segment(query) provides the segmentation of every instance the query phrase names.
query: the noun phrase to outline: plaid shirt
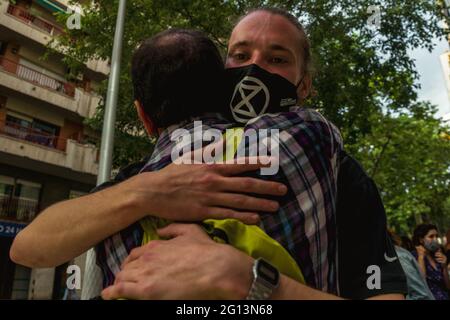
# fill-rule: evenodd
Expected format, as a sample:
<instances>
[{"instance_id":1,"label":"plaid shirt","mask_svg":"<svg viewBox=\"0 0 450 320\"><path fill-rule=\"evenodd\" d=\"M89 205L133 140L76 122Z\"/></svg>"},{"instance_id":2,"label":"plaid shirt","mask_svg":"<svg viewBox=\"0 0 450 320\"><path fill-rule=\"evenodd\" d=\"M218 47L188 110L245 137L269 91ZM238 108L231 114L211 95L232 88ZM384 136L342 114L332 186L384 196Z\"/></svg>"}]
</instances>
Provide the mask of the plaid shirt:
<instances>
[{"instance_id":1,"label":"plaid shirt","mask_svg":"<svg viewBox=\"0 0 450 320\"><path fill-rule=\"evenodd\" d=\"M266 114L250 121L245 127L245 131L251 129L279 129L279 159L280 169L276 175L268 176L252 175L263 179L279 181L288 185L288 194L278 199L280 207L277 213L261 213L261 228L270 236L284 246L298 264L309 286L330 293L337 293L336 266L337 237L336 232L336 204L338 164L338 154L342 149L342 140L338 129L319 113L311 109L295 107L288 112L276 114ZM120 266L131 250L141 245L143 231L138 222L105 240L96 247L97 262L103 272L105 288L113 283L115 274L120 271ZM160 136L150 159L141 171L152 171L161 169L171 163L172 149L177 142L171 140L172 133L179 128L185 129L194 136L194 121L202 121L202 130L217 129L222 132L234 126L219 114L209 114L168 128ZM192 145L204 145L196 143L192 140Z\"/></svg>"}]
</instances>

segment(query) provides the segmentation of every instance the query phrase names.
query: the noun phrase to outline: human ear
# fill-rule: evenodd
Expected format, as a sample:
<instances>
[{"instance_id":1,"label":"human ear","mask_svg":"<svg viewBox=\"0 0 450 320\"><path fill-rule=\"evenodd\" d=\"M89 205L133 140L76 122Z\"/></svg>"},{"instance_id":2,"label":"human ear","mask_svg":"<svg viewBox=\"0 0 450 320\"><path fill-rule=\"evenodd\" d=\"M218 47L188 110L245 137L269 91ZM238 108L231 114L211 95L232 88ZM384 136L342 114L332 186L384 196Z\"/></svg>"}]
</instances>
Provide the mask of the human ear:
<instances>
[{"instance_id":1,"label":"human ear","mask_svg":"<svg viewBox=\"0 0 450 320\"><path fill-rule=\"evenodd\" d=\"M154 136L158 134L158 132L154 124L150 118L145 112L143 108L141 103L137 100L134 101L134 102L139 118L143 124L149 136Z\"/></svg>"}]
</instances>

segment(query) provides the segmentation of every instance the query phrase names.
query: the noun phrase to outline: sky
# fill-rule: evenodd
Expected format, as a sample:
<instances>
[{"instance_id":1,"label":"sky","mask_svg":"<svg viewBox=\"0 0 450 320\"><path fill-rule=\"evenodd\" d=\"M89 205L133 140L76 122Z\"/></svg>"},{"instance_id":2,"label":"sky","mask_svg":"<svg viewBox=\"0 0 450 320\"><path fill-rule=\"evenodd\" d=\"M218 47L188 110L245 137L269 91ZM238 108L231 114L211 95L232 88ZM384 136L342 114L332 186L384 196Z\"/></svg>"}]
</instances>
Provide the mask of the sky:
<instances>
[{"instance_id":1,"label":"sky","mask_svg":"<svg viewBox=\"0 0 450 320\"><path fill-rule=\"evenodd\" d=\"M420 75L420 79L419 81L422 87L418 93L419 100L427 100L438 106L437 116L440 117L450 113L450 99L447 92L444 74L440 62L440 55L450 49L446 39L441 40L435 39L434 42L437 45L431 53L425 49L421 49L415 50L410 53L411 57L415 59L417 69Z\"/></svg>"}]
</instances>

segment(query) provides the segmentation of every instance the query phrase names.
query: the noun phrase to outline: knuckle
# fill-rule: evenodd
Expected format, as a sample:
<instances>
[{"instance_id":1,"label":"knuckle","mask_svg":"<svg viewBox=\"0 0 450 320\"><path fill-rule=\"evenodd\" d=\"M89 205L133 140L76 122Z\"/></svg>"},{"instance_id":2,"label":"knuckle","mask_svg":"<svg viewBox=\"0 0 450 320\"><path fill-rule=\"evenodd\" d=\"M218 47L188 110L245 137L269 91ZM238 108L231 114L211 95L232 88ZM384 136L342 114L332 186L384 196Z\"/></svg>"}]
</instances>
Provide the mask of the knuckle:
<instances>
[{"instance_id":1,"label":"knuckle","mask_svg":"<svg viewBox=\"0 0 450 320\"><path fill-rule=\"evenodd\" d=\"M258 185L254 183L252 179L248 178L247 178L242 181L242 187L246 190L248 190L256 187Z\"/></svg>"},{"instance_id":2,"label":"knuckle","mask_svg":"<svg viewBox=\"0 0 450 320\"><path fill-rule=\"evenodd\" d=\"M144 255L146 255L150 254L151 250L161 245L161 241L157 240L153 240L149 242L146 247L147 250L146 250Z\"/></svg>"},{"instance_id":3,"label":"knuckle","mask_svg":"<svg viewBox=\"0 0 450 320\"><path fill-rule=\"evenodd\" d=\"M202 185L206 187L210 187L215 183L217 182L217 177L215 174L211 173L208 172L201 177L198 182Z\"/></svg>"},{"instance_id":4,"label":"knuckle","mask_svg":"<svg viewBox=\"0 0 450 320\"><path fill-rule=\"evenodd\" d=\"M117 273L115 277L115 282L117 283L121 283L119 282L123 281L123 276L121 272Z\"/></svg>"},{"instance_id":5,"label":"knuckle","mask_svg":"<svg viewBox=\"0 0 450 320\"><path fill-rule=\"evenodd\" d=\"M238 206L242 207L247 205L248 203L248 201L246 197L240 196L236 196L235 202Z\"/></svg>"},{"instance_id":6,"label":"knuckle","mask_svg":"<svg viewBox=\"0 0 450 320\"><path fill-rule=\"evenodd\" d=\"M211 214L212 210L206 207L202 206L200 207L198 207L196 211L196 217L193 218L196 218L203 218L209 216Z\"/></svg>"},{"instance_id":7,"label":"knuckle","mask_svg":"<svg viewBox=\"0 0 450 320\"><path fill-rule=\"evenodd\" d=\"M220 166L219 164L213 163L211 164L205 164L206 167L207 165L208 170L212 171L210 172L215 172L219 170Z\"/></svg>"},{"instance_id":8,"label":"knuckle","mask_svg":"<svg viewBox=\"0 0 450 320\"><path fill-rule=\"evenodd\" d=\"M225 217L234 218L241 218L242 216L235 211L230 209L226 209L223 213L224 218Z\"/></svg>"},{"instance_id":9,"label":"knuckle","mask_svg":"<svg viewBox=\"0 0 450 320\"><path fill-rule=\"evenodd\" d=\"M143 254L142 258L144 261L148 261L152 259L153 254L150 252L145 252L147 253Z\"/></svg>"},{"instance_id":10,"label":"knuckle","mask_svg":"<svg viewBox=\"0 0 450 320\"><path fill-rule=\"evenodd\" d=\"M118 282L116 286L116 290L118 295L123 295L125 292L125 284L122 282Z\"/></svg>"}]
</instances>

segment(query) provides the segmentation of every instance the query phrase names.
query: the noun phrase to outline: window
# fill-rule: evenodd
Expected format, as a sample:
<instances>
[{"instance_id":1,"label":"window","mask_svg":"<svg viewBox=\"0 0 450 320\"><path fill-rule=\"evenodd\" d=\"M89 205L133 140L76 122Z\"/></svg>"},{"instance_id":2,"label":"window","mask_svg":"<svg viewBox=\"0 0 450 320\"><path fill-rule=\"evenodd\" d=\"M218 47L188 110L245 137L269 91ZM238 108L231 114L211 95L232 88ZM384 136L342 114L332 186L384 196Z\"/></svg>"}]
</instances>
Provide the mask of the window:
<instances>
[{"instance_id":1,"label":"window","mask_svg":"<svg viewBox=\"0 0 450 320\"><path fill-rule=\"evenodd\" d=\"M32 126L33 130L36 135L36 137L34 141L33 142L48 146L54 148L56 148L57 137L59 134L59 127L44 122L39 120L34 120L32 124Z\"/></svg>"},{"instance_id":2,"label":"window","mask_svg":"<svg viewBox=\"0 0 450 320\"><path fill-rule=\"evenodd\" d=\"M15 115L15 116L10 115L8 111L6 116L5 131L7 134L18 138L21 139L27 140L28 133L30 132L32 123L32 119L30 118L20 117Z\"/></svg>"},{"instance_id":3,"label":"window","mask_svg":"<svg viewBox=\"0 0 450 320\"><path fill-rule=\"evenodd\" d=\"M57 139L60 129L59 127L40 120L33 119L19 114L8 111L7 113L5 127L5 133L20 139L25 140L52 148L56 148L57 143Z\"/></svg>"},{"instance_id":4,"label":"window","mask_svg":"<svg viewBox=\"0 0 450 320\"><path fill-rule=\"evenodd\" d=\"M5 176L0 176L0 218L5 219L18 221L29 222L34 218L38 210L41 185L33 182L23 180Z\"/></svg>"},{"instance_id":5,"label":"window","mask_svg":"<svg viewBox=\"0 0 450 320\"><path fill-rule=\"evenodd\" d=\"M13 196L14 189L14 185L15 183L13 178L8 177L4 176L0 176L0 218L12 216L11 211L12 210L11 205L11 200Z\"/></svg>"},{"instance_id":6,"label":"window","mask_svg":"<svg viewBox=\"0 0 450 320\"><path fill-rule=\"evenodd\" d=\"M17 180L15 187L14 197L17 201L17 207L16 216L17 220L22 221L31 221L34 217L36 213L38 206L41 185L35 183L22 180Z\"/></svg>"}]
</instances>

